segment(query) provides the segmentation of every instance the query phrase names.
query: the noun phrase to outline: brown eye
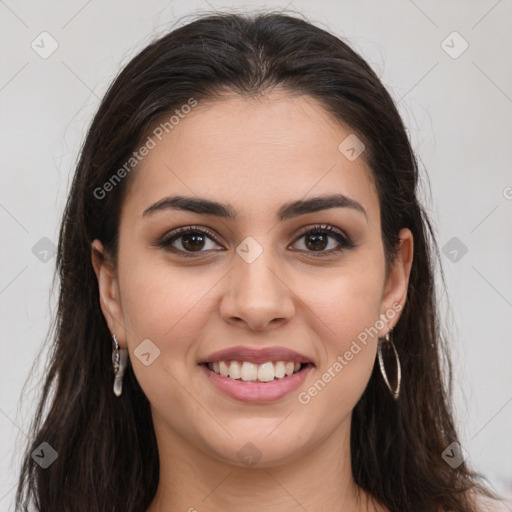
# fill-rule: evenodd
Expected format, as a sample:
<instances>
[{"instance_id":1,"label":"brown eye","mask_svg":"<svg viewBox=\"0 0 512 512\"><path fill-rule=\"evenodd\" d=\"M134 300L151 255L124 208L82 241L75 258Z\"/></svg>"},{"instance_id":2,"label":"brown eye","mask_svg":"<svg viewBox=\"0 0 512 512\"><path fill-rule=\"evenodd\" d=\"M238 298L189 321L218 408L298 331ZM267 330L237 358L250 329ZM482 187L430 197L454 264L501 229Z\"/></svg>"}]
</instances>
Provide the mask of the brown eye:
<instances>
[{"instance_id":1,"label":"brown eye","mask_svg":"<svg viewBox=\"0 0 512 512\"><path fill-rule=\"evenodd\" d=\"M194 251L200 250L204 247L205 243L205 236L201 234L195 233L191 233L189 234L181 235L180 238L182 239L181 243L184 249Z\"/></svg>"},{"instance_id":2,"label":"brown eye","mask_svg":"<svg viewBox=\"0 0 512 512\"><path fill-rule=\"evenodd\" d=\"M302 233L296 241L303 239L306 252L316 252L322 254L331 254L355 247L351 240L335 227L322 225L313 227ZM327 250L330 244L334 246ZM334 242L328 242L331 238Z\"/></svg>"},{"instance_id":3,"label":"brown eye","mask_svg":"<svg viewBox=\"0 0 512 512\"><path fill-rule=\"evenodd\" d=\"M207 246L209 242L216 246L213 234L203 229L192 227L185 227L183 228L178 228L167 235L160 241L156 245L172 252L180 253L184 256L196 256L192 253L196 253L199 255L204 252L206 252L205 245L207 250L215 247L208 247Z\"/></svg>"},{"instance_id":4,"label":"brown eye","mask_svg":"<svg viewBox=\"0 0 512 512\"><path fill-rule=\"evenodd\" d=\"M307 248L314 251L321 250L325 249L328 243L330 236L322 233L309 233L304 235L305 239L305 244Z\"/></svg>"}]
</instances>

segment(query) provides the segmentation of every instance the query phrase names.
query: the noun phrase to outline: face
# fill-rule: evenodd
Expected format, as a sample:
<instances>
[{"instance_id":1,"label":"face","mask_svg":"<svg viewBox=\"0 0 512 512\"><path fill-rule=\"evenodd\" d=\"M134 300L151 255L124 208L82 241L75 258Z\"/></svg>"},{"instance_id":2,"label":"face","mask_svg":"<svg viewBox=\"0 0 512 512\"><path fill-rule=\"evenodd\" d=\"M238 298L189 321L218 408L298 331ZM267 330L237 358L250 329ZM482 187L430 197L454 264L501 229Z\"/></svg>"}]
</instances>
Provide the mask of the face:
<instances>
[{"instance_id":1,"label":"face","mask_svg":"<svg viewBox=\"0 0 512 512\"><path fill-rule=\"evenodd\" d=\"M337 148L353 131L331 118L313 98L275 92L263 99L243 99L234 95L218 102L197 106L154 146L131 177L120 218L118 265L115 273L106 260L92 257L100 284L101 304L106 320L122 346L128 346L130 360L137 379L150 402L157 435L177 437L209 457L242 466L241 454L251 442L257 449L260 467L290 461L334 435L347 436L352 411L367 385L375 361L377 341L397 323L405 300L412 255L412 238L408 229L400 232L402 243L397 262L386 279L378 197L363 156L350 160ZM218 216L219 210L190 211L164 199L175 195L223 204L233 216ZM246 362L246 381L218 375L202 363L217 360ZM281 361L303 364L297 374L257 383L251 371L260 371L262 381L273 376L266 371L280 367L255 364ZM345 202L321 206L309 200L336 195L345 196ZM214 357L215 352L236 348L235 353ZM94 241L95 249L102 251L101 243ZM191 227L187 234L175 231Z\"/></svg>"}]
</instances>

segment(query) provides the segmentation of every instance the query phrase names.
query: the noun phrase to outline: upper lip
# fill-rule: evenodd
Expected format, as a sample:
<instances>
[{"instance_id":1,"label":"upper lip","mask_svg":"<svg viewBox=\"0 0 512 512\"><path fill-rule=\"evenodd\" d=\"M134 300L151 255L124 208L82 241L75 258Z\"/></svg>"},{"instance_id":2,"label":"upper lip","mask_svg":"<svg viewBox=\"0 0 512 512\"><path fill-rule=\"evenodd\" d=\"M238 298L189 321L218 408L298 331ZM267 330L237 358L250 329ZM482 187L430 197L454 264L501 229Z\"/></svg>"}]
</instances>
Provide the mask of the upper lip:
<instances>
[{"instance_id":1,"label":"upper lip","mask_svg":"<svg viewBox=\"0 0 512 512\"><path fill-rule=\"evenodd\" d=\"M300 363L303 364L312 363L311 359L304 355L284 347L278 347L254 348L246 346L239 346L221 350L213 353L198 362L200 364L224 361L245 361L257 364L262 364L268 362L275 362L280 361Z\"/></svg>"}]
</instances>

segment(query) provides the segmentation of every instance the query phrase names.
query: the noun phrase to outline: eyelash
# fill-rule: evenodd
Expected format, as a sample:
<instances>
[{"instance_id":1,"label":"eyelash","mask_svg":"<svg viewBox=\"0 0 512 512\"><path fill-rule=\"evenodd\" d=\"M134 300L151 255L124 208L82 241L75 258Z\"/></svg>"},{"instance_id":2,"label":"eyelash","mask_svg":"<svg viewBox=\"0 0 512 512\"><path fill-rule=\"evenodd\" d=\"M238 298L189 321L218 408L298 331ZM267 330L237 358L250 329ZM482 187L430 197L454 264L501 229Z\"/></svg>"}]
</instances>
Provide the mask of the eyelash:
<instances>
[{"instance_id":1,"label":"eyelash","mask_svg":"<svg viewBox=\"0 0 512 512\"><path fill-rule=\"evenodd\" d=\"M177 239L186 234L199 234L204 235L209 238L214 242L218 244L213 233L205 228L192 226L178 228L166 235L159 241L155 245L171 252L178 253L185 257L200 257L205 251L183 251L169 246ZM356 245L338 229L326 224L311 227L300 233L293 243L295 243L304 236L310 234L324 234L329 235L337 241L341 247L336 249L332 249L328 251L304 251L306 252L318 255L318 257L328 256L345 250L354 248Z\"/></svg>"}]
</instances>

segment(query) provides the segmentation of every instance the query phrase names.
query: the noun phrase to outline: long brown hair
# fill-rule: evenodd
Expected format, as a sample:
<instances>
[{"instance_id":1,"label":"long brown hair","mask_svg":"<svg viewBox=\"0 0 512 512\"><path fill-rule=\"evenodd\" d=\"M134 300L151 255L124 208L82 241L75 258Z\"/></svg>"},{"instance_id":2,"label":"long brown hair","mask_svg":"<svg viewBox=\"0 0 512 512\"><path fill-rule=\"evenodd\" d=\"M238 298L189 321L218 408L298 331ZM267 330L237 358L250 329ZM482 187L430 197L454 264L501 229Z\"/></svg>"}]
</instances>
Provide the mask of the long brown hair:
<instances>
[{"instance_id":1,"label":"long brown hair","mask_svg":"<svg viewBox=\"0 0 512 512\"><path fill-rule=\"evenodd\" d=\"M451 408L451 370L446 341L439 322L434 281L435 259L440 257L432 227L417 197L418 167L402 121L390 96L368 64L341 39L297 16L269 12L252 14L212 14L201 17L159 38L134 57L110 86L89 129L75 173L61 225L57 261L60 291L50 362L32 426L30 444L24 458L16 496L16 506L20 509L32 505L42 512L145 511L156 492L159 475L159 461L149 404L129 365L125 375L123 395L118 399L112 392L111 336L99 305L97 280L91 262L91 242L97 237L116 260L119 214L130 173L104 194L97 193L130 158L155 124L191 99L213 101L226 89L248 98L278 86L293 93L313 96L337 119L349 125L362 138L380 201L382 235L388 268L393 264L400 228L410 228L414 237L414 258L404 310L393 334L401 362L403 384L399 401L394 401L375 367L365 392L353 410L351 433L352 472L356 483L393 511L476 511L468 491L491 495L479 474L472 472L463 461L455 470L442 459L443 450L458 439ZM45 441L59 454L54 463L45 470L33 461L32 452Z\"/></svg>"}]
</instances>

